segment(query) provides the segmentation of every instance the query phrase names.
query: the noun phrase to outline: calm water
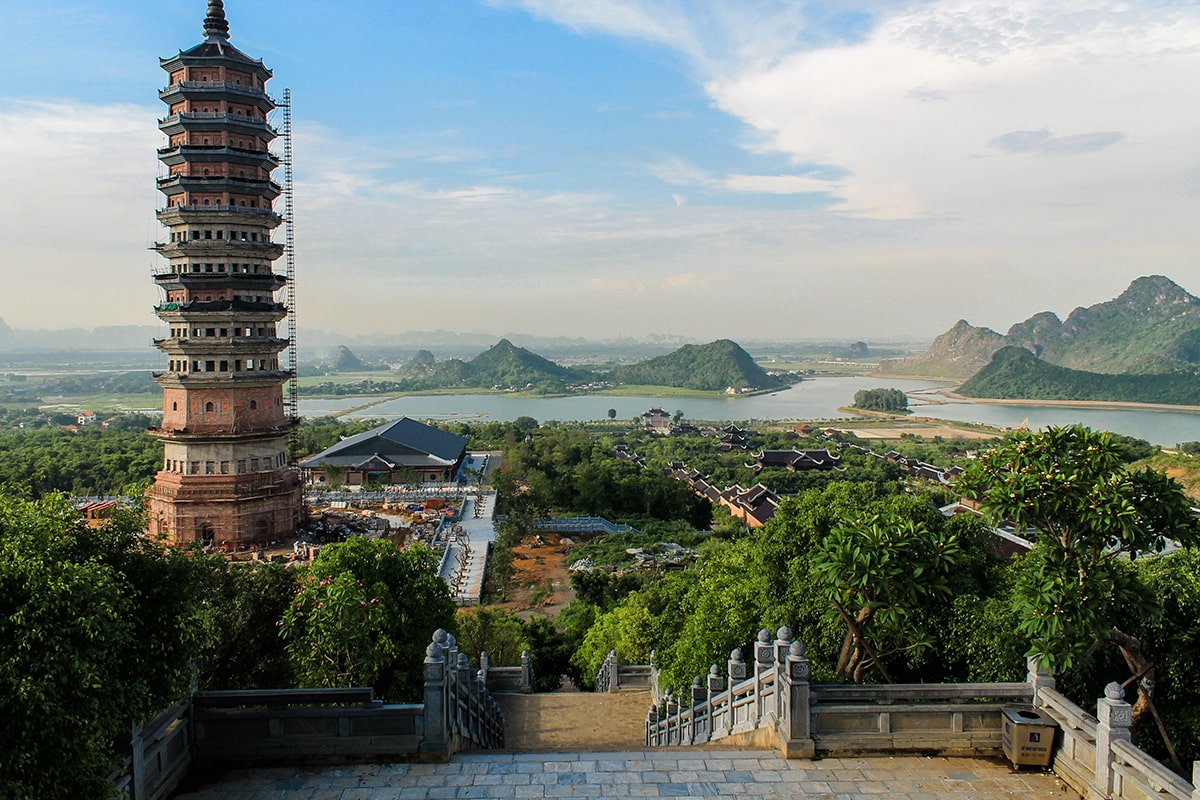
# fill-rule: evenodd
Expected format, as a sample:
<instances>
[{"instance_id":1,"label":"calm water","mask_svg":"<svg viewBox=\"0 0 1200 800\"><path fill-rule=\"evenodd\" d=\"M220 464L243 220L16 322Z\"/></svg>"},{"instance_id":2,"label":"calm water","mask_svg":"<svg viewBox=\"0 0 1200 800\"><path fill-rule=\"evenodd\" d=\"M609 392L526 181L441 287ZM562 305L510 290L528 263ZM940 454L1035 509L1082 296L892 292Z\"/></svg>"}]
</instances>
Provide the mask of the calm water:
<instances>
[{"instance_id":1,"label":"calm water","mask_svg":"<svg viewBox=\"0 0 1200 800\"><path fill-rule=\"evenodd\" d=\"M1027 419L1029 428L1078 423L1129 435L1164 445L1200 440L1200 414L1176 412L1126 411L963 402L923 404L920 396L945 384L928 381L882 379L870 377L834 377L809 379L786 390L767 395L721 398L675 398L580 396L549 398L528 398L493 395L410 396L389 400L344 415L349 418L398 418L509 421L524 415L540 420L603 420L609 408L616 410L618 419L630 419L653 407L661 407L672 413L681 409L688 419L742 421L776 419L819 420L843 419L849 416L837 408L851 404L855 391L883 386L919 393L909 404L917 415L1015 428ZM374 397L300 398L300 412L307 417L336 414L374 401Z\"/></svg>"}]
</instances>

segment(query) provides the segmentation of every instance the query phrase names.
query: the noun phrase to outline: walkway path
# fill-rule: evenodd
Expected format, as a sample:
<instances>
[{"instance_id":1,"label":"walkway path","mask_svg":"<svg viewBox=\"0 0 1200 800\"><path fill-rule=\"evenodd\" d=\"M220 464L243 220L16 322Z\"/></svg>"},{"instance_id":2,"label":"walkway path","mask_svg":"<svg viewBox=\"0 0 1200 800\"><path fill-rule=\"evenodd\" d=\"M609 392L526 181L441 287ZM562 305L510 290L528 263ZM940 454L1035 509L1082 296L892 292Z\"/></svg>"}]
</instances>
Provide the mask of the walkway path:
<instances>
[{"instance_id":1,"label":"walkway path","mask_svg":"<svg viewBox=\"0 0 1200 800\"><path fill-rule=\"evenodd\" d=\"M455 601L460 604L478 604L481 600L489 544L495 539L494 518L496 491L488 490L483 493L481 498L473 496L465 498L459 522L466 539L460 535L458 541L449 544L450 553L445 562L446 570L442 576L451 586ZM460 554L465 551L467 555L466 565L460 567Z\"/></svg>"},{"instance_id":2,"label":"walkway path","mask_svg":"<svg viewBox=\"0 0 1200 800\"><path fill-rule=\"evenodd\" d=\"M639 691L604 693L560 691L552 693L494 695L505 715L505 749L520 752L609 751L627 751L641 749L645 740L645 717L651 701L649 691Z\"/></svg>"},{"instance_id":3,"label":"walkway path","mask_svg":"<svg viewBox=\"0 0 1200 800\"><path fill-rule=\"evenodd\" d=\"M374 764L310 770L276 768L230 772L216 783L177 795L176 800L398 800L413 798L659 798L682 797L814 798L829 800L1064 800L1075 797L1054 775L1038 772L1013 773L1005 761L930 757L832 758L814 761L782 759L771 751L657 750L652 752L463 754L444 764Z\"/></svg>"}]
</instances>

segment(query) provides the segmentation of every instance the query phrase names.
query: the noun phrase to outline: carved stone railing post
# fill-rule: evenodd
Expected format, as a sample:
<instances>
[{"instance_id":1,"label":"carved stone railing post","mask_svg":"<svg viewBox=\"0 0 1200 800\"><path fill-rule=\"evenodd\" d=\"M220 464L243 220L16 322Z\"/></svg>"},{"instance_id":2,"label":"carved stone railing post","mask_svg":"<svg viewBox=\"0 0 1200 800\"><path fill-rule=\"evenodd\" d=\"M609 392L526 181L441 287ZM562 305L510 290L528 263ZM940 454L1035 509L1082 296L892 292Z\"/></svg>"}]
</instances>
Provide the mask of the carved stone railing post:
<instances>
[{"instance_id":1,"label":"carved stone railing post","mask_svg":"<svg viewBox=\"0 0 1200 800\"><path fill-rule=\"evenodd\" d=\"M1105 696L1097 700L1097 716L1095 764L1095 788L1102 797L1112 797L1113 787L1112 764L1113 760L1112 741L1119 739L1131 741L1132 706L1124 700L1124 689L1115 682L1110 682L1105 688Z\"/></svg>"},{"instance_id":2,"label":"carved stone railing post","mask_svg":"<svg viewBox=\"0 0 1200 800\"><path fill-rule=\"evenodd\" d=\"M727 725L723 723L724 715L717 707L717 696L726 688L718 666L714 663L710 668L706 686L707 694L706 698L709 717L709 728L708 732L710 740L719 735L725 735L728 731Z\"/></svg>"},{"instance_id":3,"label":"carved stone railing post","mask_svg":"<svg viewBox=\"0 0 1200 800\"><path fill-rule=\"evenodd\" d=\"M427 648L424 663L424 739L420 749L422 754L442 756L448 758L450 750L447 699L447 674L445 649L448 633L439 628L433 635L431 644Z\"/></svg>"},{"instance_id":4,"label":"carved stone railing post","mask_svg":"<svg viewBox=\"0 0 1200 800\"><path fill-rule=\"evenodd\" d=\"M1033 693L1033 706L1038 707L1043 705L1040 696L1040 690L1044 688L1055 689L1055 679L1052 672L1045 666L1039 656L1029 656L1027 660L1027 681L1030 685Z\"/></svg>"},{"instance_id":5,"label":"carved stone railing post","mask_svg":"<svg viewBox=\"0 0 1200 800\"><path fill-rule=\"evenodd\" d=\"M733 705L732 689L740 682L747 678L748 668L744 661L742 652L739 647L731 651L730 658L727 662L728 680L728 687L730 691L730 697L726 709L726 718L724 722L724 727L731 732L738 723L737 715Z\"/></svg>"},{"instance_id":6,"label":"carved stone railing post","mask_svg":"<svg viewBox=\"0 0 1200 800\"><path fill-rule=\"evenodd\" d=\"M485 684L487 683L489 668L489 657L486 650L482 650L480 653L479 662L479 672Z\"/></svg>"},{"instance_id":7,"label":"carved stone railing post","mask_svg":"<svg viewBox=\"0 0 1200 800\"><path fill-rule=\"evenodd\" d=\"M146 796L145 777L146 770L145 765L145 743L142 738L142 726L136 723L131 726L130 738L131 746L130 769L130 794L133 800L139 800Z\"/></svg>"},{"instance_id":8,"label":"carved stone railing post","mask_svg":"<svg viewBox=\"0 0 1200 800\"><path fill-rule=\"evenodd\" d=\"M615 649L610 651L603 661L597 676L595 692L610 692L619 690L619 663Z\"/></svg>"},{"instance_id":9,"label":"carved stone railing post","mask_svg":"<svg viewBox=\"0 0 1200 800\"><path fill-rule=\"evenodd\" d=\"M784 741L785 755L790 758L815 758L815 745L811 730L810 663L806 656L805 644L797 640L790 644L784 672L784 689L780 692L786 695L785 715L781 722L780 732Z\"/></svg>"},{"instance_id":10,"label":"carved stone railing post","mask_svg":"<svg viewBox=\"0 0 1200 800\"><path fill-rule=\"evenodd\" d=\"M669 746L679 745L680 743L678 736L678 724L679 704L669 689L664 700L664 707L666 726L666 744Z\"/></svg>"},{"instance_id":11,"label":"carved stone railing post","mask_svg":"<svg viewBox=\"0 0 1200 800\"><path fill-rule=\"evenodd\" d=\"M533 693L535 683L531 653L527 650L523 650L521 654L521 680L519 690L523 693Z\"/></svg>"},{"instance_id":12,"label":"carved stone railing post","mask_svg":"<svg viewBox=\"0 0 1200 800\"><path fill-rule=\"evenodd\" d=\"M457 656L457 672L456 679L458 695L456 706L458 710L458 733L469 738L474 734L473 705L472 699L474 694L473 680L474 676L470 667L469 659L465 652L458 651Z\"/></svg>"},{"instance_id":13,"label":"carved stone railing post","mask_svg":"<svg viewBox=\"0 0 1200 800\"><path fill-rule=\"evenodd\" d=\"M704 681L701 676L695 676L691 688L691 703L692 707L691 724L691 734L689 738L689 744L699 744L708 741L711 729L711 707L706 705L707 697L707 691Z\"/></svg>"},{"instance_id":14,"label":"carved stone railing post","mask_svg":"<svg viewBox=\"0 0 1200 800\"><path fill-rule=\"evenodd\" d=\"M772 653L775 676L774 702L770 706L777 721L783 720L786 716L786 706L789 700L785 691L784 681L787 669L787 659L792 642L792 630L786 626L781 626L777 630Z\"/></svg>"},{"instance_id":15,"label":"carved stone railing post","mask_svg":"<svg viewBox=\"0 0 1200 800\"><path fill-rule=\"evenodd\" d=\"M754 645L754 657L755 663L754 676L754 713L753 725L757 726L764 716L765 710L762 686L763 681L762 674L772 668L774 664L774 647L771 640L771 635L768 629L762 628Z\"/></svg>"},{"instance_id":16,"label":"carved stone railing post","mask_svg":"<svg viewBox=\"0 0 1200 800\"><path fill-rule=\"evenodd\" d=\"M651 650L649 661L650 672L649 677L649 687L651 694L652 700L655 704L661 702L662 698L660 683L660 678L657 659L656 650Z\"/></svg>"},{"instance_id":17,"label":"carved stone railing post","mask_svg":"<svg viewBox=\"0 0 1200 800\"><path fill-rule=\"evenodd\" d=\"M654 730L660 718L658 705L655 703L650 705L646 719L646 746L657 746L662 743L659 741L658 731Z\"/></svg>"}]
</instances>

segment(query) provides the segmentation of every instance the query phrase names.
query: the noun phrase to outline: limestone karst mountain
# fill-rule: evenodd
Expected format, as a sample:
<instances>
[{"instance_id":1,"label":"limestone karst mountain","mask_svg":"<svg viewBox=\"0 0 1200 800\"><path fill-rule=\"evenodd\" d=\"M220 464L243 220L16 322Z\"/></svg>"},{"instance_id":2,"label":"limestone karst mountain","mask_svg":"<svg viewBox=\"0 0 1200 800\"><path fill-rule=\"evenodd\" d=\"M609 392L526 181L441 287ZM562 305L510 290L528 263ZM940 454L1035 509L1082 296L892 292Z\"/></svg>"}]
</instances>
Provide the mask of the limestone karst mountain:
<instances>
[{"instance_id":1,"label":"limestone karst mountain","mask_svg":"<svg viewBox=\"0 0 1200 800\"><path fill-rule=\"evenodd\" d=\"M962 320L936 340L928 351L912 358L885 362L880 370L895 375L905 374L966 380L990 363L996 351L1012 346L1024 348L1046 363L1074 370L1114 375L1129 374L1141 375L1200 372L1200 300L1164 276L1139 277L1117 298L1085 308L1076 308L1063 322L1052 312L1041 312L1012 326L1005 336L986 328L977 328Z\"/></svg>"}]
</instances>

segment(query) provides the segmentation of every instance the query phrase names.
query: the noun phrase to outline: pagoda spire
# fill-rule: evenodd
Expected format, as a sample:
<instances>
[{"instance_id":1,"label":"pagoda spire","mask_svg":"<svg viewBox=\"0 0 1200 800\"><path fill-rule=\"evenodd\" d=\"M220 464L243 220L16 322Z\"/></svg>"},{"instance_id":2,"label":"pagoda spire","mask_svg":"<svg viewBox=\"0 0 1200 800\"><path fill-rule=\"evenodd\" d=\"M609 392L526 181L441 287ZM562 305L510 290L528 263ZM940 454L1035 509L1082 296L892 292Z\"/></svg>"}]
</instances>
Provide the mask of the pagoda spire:
<instances>
[{"instance_id":1,"label":"pagoda spire","mask_svg":"<svg viewBox=\"0 0 1200 800\"><path fill-rule=\"evenodd\" d=\"M208 0L207 14L204 23L204 31L206 39L211 40L218 39L229 40L229 25L226 18L222 0Z\"/></svg>"}]
</instances>

